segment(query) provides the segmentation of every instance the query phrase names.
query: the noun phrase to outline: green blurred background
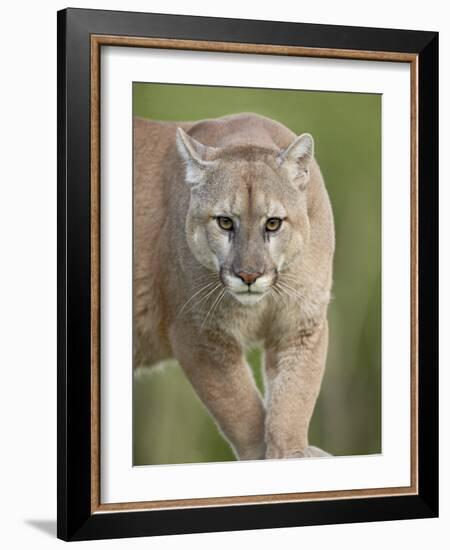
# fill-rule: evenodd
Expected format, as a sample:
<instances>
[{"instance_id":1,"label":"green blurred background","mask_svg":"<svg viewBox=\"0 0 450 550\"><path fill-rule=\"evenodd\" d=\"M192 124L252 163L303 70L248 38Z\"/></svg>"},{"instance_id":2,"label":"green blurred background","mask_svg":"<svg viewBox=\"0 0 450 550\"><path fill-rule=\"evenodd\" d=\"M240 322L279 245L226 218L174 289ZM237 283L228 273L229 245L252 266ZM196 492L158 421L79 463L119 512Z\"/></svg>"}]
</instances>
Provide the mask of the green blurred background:
<instances>
[{"instance_id":1,"label":"green blurred background","mask_svg":"<svg viewBox=\"0 0 450 550\"><path fill-rule=\"evenodd\" d=\"M374 94L261 89L133 83L133 110L135 115L157 120L192 121L242 112L253 112L273 118L290 128L296 133L309 132L314 136L316 153L332 203L336 228L333 298L329 309L330 339L326 372L310 428L310 443L321 447L334 455L372 454L381 452L381 96ZM234 456L176 362L170 362L163 368L140 370L135 377L133 403L133 463L137 465L221 461L234 460ZM252 350L248 356L259 387L263 391L259 350Z\"/></svg>"}]
</instances>

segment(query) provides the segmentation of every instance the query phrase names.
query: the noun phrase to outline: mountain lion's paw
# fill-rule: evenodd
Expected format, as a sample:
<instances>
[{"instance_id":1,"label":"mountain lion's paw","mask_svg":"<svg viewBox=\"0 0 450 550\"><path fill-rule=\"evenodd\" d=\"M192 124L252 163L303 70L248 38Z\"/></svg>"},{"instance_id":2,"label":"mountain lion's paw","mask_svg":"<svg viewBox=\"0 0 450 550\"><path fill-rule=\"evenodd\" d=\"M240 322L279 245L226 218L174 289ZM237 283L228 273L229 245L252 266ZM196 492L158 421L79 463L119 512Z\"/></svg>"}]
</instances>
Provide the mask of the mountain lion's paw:
<instances>
[{"instance_id":1,"label":"mountain lion's paw","mask_svg":"<svg viewBox=\"0 0 450 550\"><path fill-rule=\"evenodd\" d=\"M288 458L302 458L317 457L332 456L332 455L321 449L317 447L313 446L308 446L305 450L301 451L297 451L292 453L285 457Z\"/></svg>"}]
</instances>

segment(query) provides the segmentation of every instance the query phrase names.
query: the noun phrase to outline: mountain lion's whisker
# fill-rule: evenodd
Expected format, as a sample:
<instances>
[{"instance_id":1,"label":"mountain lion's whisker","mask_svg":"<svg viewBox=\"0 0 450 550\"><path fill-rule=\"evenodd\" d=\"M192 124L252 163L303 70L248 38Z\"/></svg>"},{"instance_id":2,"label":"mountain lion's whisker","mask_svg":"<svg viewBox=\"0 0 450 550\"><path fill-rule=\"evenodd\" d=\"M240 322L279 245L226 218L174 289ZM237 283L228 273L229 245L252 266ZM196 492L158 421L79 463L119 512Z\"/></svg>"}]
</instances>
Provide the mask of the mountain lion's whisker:
<instances>
[{"instance_id":1,"label":"mountain lion's whisker","mask_svg":"<svg viewBox=\"0 0 450 550\"><path fill-rule=\"evenodd\" d=\"M213 290L208 290L207 294L202 297L201 298L201 299L194 303L187 311L187 312L191 311L198 306L208 300L209 297L214 294L216 290L222 286L222 282L218 282L212 289Z\"/></svg>"},{"instance_id":2,"label":"mountain lion's whisker","mask_svg":"<svg viewBox=\"0 0 450 550\"><path fill-rule=\"evenodd\" d=\"M281 302L284 304L286 303L284 298L284 294L281 288L279 286L278 288L278 283L277 283L272 287L277 294L280 298Z\"/></svg>"},{"instance_id":3,"label":"mountain lion's whisker","mask_svg":"<svg viewBox=\"0 0 450 550\"><path fill-rule=\"evenodd\" d=\"M278 285L279 284L287 290L291 292L291 294L297 297L302 300L306 297L301 293L286 283L281 281L278 281Z\"/></svg>"},{"instance_id":4,"label":"mountain lion's whisker","mask_svg":"<svg viewBox=\"0 0 450 550\"><path fill-rule=\"evenodd\" d=\"M223 300L225 296L229 293L227 288L224 288L224 292L222 292L222 294L217 304L216 305L215 309L217 310L220 305L220 304Z\"/></svg>"},{"instance_id":5,"label":"mountain lion's whisker","mask_svg":"<svg viewBox=\"0 0 450 550\"><path fill-rule=\"evenodd\" d=\"M295 276L291 274L282 272L278 274L280 280L285 280L283 279L289 280L295 283L298 283L299 279L299 276Z\"/></svg>"},{"instance_id":6,"label":"mountain lion's whisker","mask_svg":"<svg viewBox=\"0 0 450 550\"><path fill-rule=\"evenodd\" d=\"M299 277L294 275L281 273L280 275L279 273L279 280L291 282L295 284L298 284L299 280Z\"/></svg>"},{"instance_id":7,"label":"mountain lion's whisker","mask_svg":"<svg viewBox=\"0 0 450 550\"><path fill-rule=\"evenodd\" d=\"M302 299L284 286L281 285L279 281L277 284L279 288L280 291L290 299L295 301L298 302Z\"/></svg>"},{"instance_id":8,"label":"mountain lion's whisker","mask_svg":"<svg viewBox=\"0 0 450 550\"><path fill-rule=\"evenodd\" d=\"M178 317L179 317L189 303L199 294L203 291L207 290L210 287L216 283L213 282L211 282L203 286L188 299L184 304L180 310L177 316Z\"/></svg>"},{"instance_id":9,"label":"mountain lion's whisker","mask_svg":"<svg viewBox=\"0 0 450 550\"><path fill-rule=\"evenodd\" d=\"M273 288L269 288L269 293L272 298L278 306L281 306L280 300L275 291Z\"/></svg>"},{"instance_id":10,"label":"mountain lion's whisker","mask_svg":"<svg viewBox=\"0 0 450 550\"><path fill-rule=\"evenodd\" d=\"M203 329L207 322L209 317L213 313L215 308L220 302L223 297L227 291L227 290L228 289L224 288L222 290L216 298L209 310L201 326L201 329Z\"/></svg>"},{"instance_id":11,"label":"mountain lion's whisker","mask_svg":"<svg viewBox=\"0 0 450 550\"><path fill-rule=\"evenodd\" d=\"M206 274L200 275L200 276L193 279L193 282L196 282L204 280L210 280L214 279L214 280L218 278L218 274L216 273L208 273Z\"/></svg>"}]
</instances>

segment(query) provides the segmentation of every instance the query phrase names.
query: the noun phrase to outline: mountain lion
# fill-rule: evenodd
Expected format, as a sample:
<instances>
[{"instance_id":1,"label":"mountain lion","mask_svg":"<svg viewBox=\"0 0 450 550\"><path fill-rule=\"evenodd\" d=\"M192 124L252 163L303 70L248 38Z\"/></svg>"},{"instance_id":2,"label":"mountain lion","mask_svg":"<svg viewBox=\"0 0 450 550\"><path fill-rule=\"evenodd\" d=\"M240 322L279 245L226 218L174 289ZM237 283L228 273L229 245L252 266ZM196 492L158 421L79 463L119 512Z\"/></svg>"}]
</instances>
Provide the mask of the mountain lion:
<instances>
[{"instance_id":1,"label":"mountain lion","mask_svg":"<svg viewBox=\"0 0 450 550\"><path fill-rule=\"evenodd\" d=\"M307 133L297 136L285 126L271 119L249 113L190 123L158 122L136 118L134 124L134 366L149 366L168 358L176 358L239 460L327 455L324 451L308 445L308 428L322 380L328 345L327 307L330 299L334 245L334 225L329 199L314 153L313 137ZM260 395L245 359L245 350L258 343L264 348L265 398Z\"/></svg>"}]
</instances>

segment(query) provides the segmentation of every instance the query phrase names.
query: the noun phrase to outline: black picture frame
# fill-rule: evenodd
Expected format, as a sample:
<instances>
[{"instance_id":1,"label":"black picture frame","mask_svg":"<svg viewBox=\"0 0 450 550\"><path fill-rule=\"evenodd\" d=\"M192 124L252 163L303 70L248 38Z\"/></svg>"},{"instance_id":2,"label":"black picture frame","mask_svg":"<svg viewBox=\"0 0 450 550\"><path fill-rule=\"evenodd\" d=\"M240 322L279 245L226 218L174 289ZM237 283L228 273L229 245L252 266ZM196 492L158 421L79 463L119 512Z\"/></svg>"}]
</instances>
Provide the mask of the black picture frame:
<instances>
[{"instance_id":1,"label":"black picture frame","mask_svg":"<svg viewBox=\"0 0 450 550\"><path fill-rule=\"evenodd\" d=\"M438 33L430 32L184 16L78 9L67 9L58 12L58 375L58 509L57 536L64 540L79 540L311 525L436 517L438 510ZM92 35L126 36L331 49L351 51L408 53L417 56L418 200L418 426L418 494L314 501L217 506L94 513L92 509L93 472L90 435L92 428L91 403L92 390L91 367L92 351L91 324L91 42Z\"/></svg>"}]
</instances>

